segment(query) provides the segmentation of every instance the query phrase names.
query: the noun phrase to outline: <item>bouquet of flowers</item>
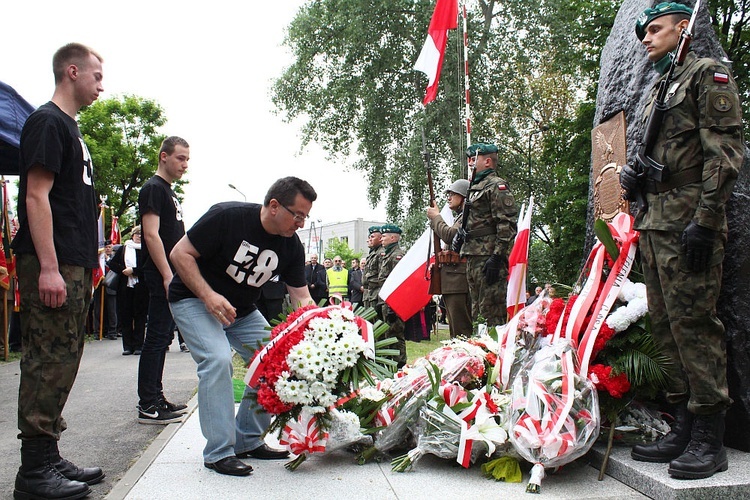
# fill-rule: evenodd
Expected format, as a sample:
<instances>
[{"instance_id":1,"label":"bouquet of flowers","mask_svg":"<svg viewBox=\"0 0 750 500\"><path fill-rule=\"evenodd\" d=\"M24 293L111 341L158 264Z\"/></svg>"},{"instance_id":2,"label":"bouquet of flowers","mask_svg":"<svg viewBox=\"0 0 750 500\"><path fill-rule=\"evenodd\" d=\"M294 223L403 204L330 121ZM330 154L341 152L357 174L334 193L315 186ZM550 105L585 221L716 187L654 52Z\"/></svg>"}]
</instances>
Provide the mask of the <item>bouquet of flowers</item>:
<instances>
[{"instance_id":1,"label":"bouquet of flowers","mask_svg":"<svg viewBox=\"0 0 750 500\"><path fill-rule=\"evenodd\" d=\"M483 356L476 353L470 353L465 350L444 346L433 351L423 358L418 359L413 366L403 368L390 380L380 382L380 387L387 395L387 400L380 409L376 422L379 426L375 435L374 446L364 450L359 456L358 461L362 465L378 454L400 446L408 445L409 440L415 437L411 432L419 416L419 411L432 396L433 391L431 377L436 366L440 371L444 380L449 383L455 382L464 387L478 387L484 384L485 366Z\"/></svg>"},{"instance_id":2,"label":"bouquet of flowers","mask_svg":"<svg viewBox=\"0 0 750 500\"><path fill-rule=\"evenodd\" d=\"M442 379L441 371L436 364L428 374L431 384L430 399L420 407L418 420L409 428L413 435L417 437L416 447L392 461L392 470L399 472L403 472L411 468L423 455L429 453L442 458L455 459L466 468L477 459L481 452L486 450L487 457L495 452L496 447L504 444L507 439L507 409L510 398L501 394L493 386L488 393L485 387L467 390L457 381L450 383Z\"/></svg>"},{"instance_id":3,"label":"bouquet of flowers","mask_svg":"<svg viewBox=\"0 0 750 500\"><path fill-rule=\"evenodd\" d=\"M599 430L599 412L597 394L592 382L579 374L573 346L563 339L540 348L513 381L510 424L510 438L517 452L524 458L534 464L527 491L538 493L545 468L567 464L586 453L596 440Z\"/></svg>"},{"instance_id":4,"label":"bouquet of flowers","mask_svg":"<svg viewBox=\"0 0 750 500\"><path fill-rule=\"evenodd\" d=\"M387 326L379 322L374 327L362 316L355 315L348 303L326 307L306 306L290 314L286 321L273 328L270 341L256 352L248 367L245 382L252 387L257 387L257 401L264 409L275 416L269 431L278 430L281 443L298 456L286 466L293 470L311 453L327 451L370 438L361 433L358 414L335 409L356 397L362 381L374 385L376 379L390 375L390 367L396 363L384 357L396 351L384 348L393 343L394 339L376 340L387 330Z\"/></svg>"}]
</instances>

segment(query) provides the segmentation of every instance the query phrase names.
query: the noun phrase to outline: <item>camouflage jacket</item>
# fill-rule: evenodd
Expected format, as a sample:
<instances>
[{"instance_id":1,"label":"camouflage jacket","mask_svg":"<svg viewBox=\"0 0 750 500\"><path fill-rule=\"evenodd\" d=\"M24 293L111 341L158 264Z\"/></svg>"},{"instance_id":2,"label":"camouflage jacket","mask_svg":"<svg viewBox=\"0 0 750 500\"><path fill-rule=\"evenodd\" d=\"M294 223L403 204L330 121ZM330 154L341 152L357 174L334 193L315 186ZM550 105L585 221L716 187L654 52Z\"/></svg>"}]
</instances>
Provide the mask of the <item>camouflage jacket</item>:
<instances>
[{"instance_id":1,"label":"camouflage jacket","mask_svg":"<svg viewBox=\"0 0 750 500\"><path fill-rule=\"evenodd\" d=\"M461 248L461 256L488 256L494 254L506 256L517 231L516 225L517 211L514 200L507 183L493 171L485 177L470 186L468 192L468 198L471 202L471 207L468 213L467 229L468 235L467 240Z\"/></svg>"},{"instance_id":2,"label":"camouflage jacket","mask_svg":"<svg viewBox=\"0 0 750 500\"><path fill-rule=\"evenodd\" d=\"M397 242L387 247L381 247L380 256L380 270L378 278L380 281L380 287L384 283L392 271L404 255L404 251ZM379 302L383 302L383 300L379 298Z\"/></svg>"},{"instance_id":3,"label":"camouflage jacket","mask_svg":"<svg viewBox=\"0 0 750 500\"><path fill-rule=\"evenodd\" d=\"M364 289L363 300L377 300L377 294L383 282L379 279L381 255L382 245L371 249L366 258L365 268L363 268L362 279L362 284Z\"/></svg>"},{"instance_id":4,"label":"camouflage jacket","mask_svg":"<svg viewBox=\"0 0 750 500\"><path fill-rule=\"evenodd\" d=\"M668 91L664 120L652 153L652 158L669 169L669 178L662 184L654 183L657 192L646 192L648 211L638 211L635 227L640 230L682 231L692 221L707 228L727 233L725 205L730 196L743 160L744 150L741 109L736 83L727 67L709 58L699 58L691 52L683 65L675 70L675 78ZM681 177L695 180L683 185L677 180ZM650 103L645 110L644 122L648 118L651 108ZM656 96L656 85L651 93L651 104Z\"/></svg>"}]
</instances>

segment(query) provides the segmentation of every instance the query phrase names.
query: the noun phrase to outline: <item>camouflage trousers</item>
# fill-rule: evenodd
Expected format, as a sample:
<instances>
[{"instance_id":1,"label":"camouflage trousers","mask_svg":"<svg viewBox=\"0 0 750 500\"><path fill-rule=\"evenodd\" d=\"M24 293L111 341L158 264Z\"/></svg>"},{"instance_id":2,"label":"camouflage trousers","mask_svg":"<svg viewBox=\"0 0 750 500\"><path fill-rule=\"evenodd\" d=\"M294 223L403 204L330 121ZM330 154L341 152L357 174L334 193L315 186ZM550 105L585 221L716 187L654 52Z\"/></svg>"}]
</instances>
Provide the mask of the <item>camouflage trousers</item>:
<instances>
[{"instance_id":1,"label":"camouflage trousers","mask_svg":"<svg viewBox=\"0 0 750 500\"><path fill-rule=\"evenodd\" d=\"M505 324L507 319L506 300L508 273L507 269L501 270L499 282L488 286L482 269L489 256L467 256L467 277L471 299L471 311L474 322L479 315L486 320L489 327Z\"/></svg>"},{"instance_id":2,"label":"camouflage trousers","mask_svg":"<svg viewBox=\"0 0 750 500\"><path fill-rule=\"evenodd\" d=\"M19 438L50 438L59 439L62 432L67 427L62 413L75 379L83 352L85 323L92 292L92 270L76 266L60 265L60 272L67 286L67 299L64 305L58 308L50 308L41 303L38 284L40 265L36 256L24 254L17 257L17 273L19 278L22 351L18 407L18 425L20 432Z\"/></svg>"},{"instance_id":3,"label":"camouflage trousers","mask_svg":"<svg viewBox=\"0 0 750 500\"><path fill-rule=\"evenodd\" d=\"M727 370L726 346L723 325L716 315L716 306L721 284L723 243L717 239L714 249L715 256L710 267L704 272L690 272L685 265L685 254L680 244L681 233L662 231L641 231L639 247L641 252L652 334L662 349L662 353L669 357L675 368L672 372L667 390L667 400L675 404L688 398L688 410L695 414L712 414L726 409L731 403L728 393L726 374Z\"/></svg>"},{"instance_id":4,"label":"camouflage trousers","mask_svg":"<svg viewBox=\"0 0 750 500\"><path fill-rule=\"evenodd\" d=\"M363 298L363 304L366 309L371 307L376 310L377 314L377 319L383 320L382 309L382 305L381 307L382 301L380 303L376 294L375 298Z\"/></svg>"},{"instance_id":5,"label":"camouflage trousers","mask_svg":"<svg viewBox=\"0 0 750 500\"><path fill-rule=\"evenodd\" d=\"M386 319L389 328L384 338L397 338L397 343L388 347L389 348L398 350L399 354L391 358L397 362L399 368L405 365L407 361L406 345L405 338L405 324L393 311L387 304L381 303L383 315ZM389 315L391 318L395 315L395 319L388 321Z\"/></svg>"}]
</instances>

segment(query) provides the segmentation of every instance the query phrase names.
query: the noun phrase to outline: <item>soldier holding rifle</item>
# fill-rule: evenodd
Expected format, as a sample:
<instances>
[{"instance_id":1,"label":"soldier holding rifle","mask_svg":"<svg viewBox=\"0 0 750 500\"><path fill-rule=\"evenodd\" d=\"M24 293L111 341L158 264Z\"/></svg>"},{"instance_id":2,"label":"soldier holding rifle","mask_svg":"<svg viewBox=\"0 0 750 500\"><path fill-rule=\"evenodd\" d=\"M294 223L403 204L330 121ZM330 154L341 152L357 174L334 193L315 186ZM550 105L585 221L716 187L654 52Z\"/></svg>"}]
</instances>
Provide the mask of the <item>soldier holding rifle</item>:
<instances>
[{"instance_id":1,"label":"soldier holding rifle","mask_svg":"<svg viewBox=\"0 0 750 500\"><path fill-rule=\"evenodd\" d=\"M624 166L619 179L628 199L643 198L634 226L640 231L640 246L653 335L675 367L667 389L667 400L676 405L676 420L670 433L659 442L634 447L631 454L634 460L669 463L669 472L673 477L691 479L706 478L729 467L723 442L725 409L730 405L726 377L726 355L723 325L716 315L716 304L720 289L724 248L727 235L726 205L743 161L744 152L740 104L736 84L727 66L708 58L699 58L688 49L696 16L690 7L670 1L645 10L636 23L636 34L644 45L655 70L663 75L653 90L645 136L634 166Z\"/></svg>"}]
</instances>

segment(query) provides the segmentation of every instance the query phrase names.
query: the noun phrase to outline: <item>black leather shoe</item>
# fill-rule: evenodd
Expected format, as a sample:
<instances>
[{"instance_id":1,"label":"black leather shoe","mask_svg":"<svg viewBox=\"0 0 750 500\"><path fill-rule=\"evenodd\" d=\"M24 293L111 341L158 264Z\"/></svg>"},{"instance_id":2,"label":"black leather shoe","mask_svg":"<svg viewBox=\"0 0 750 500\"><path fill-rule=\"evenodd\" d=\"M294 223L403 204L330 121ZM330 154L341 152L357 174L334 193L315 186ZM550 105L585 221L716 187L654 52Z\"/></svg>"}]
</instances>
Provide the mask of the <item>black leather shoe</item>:
<instances>
[{"instance_id":1,"label":"black leather shoe","mask_svg":"<svg viewBox=\"0 0 750 500\"><path fill-rule=\"evenodd\" d=\"M216 471L221 474L236 476L245 476L250 474L253 472L253 468L239 460L236 456L230 456L213 463L204 463L205 467Z\"/></svg>"},{"instance_id":2,"label":"black leather shoe","mask_svg":"<svg viewBox=\"0 0 750 500\"><path fill-rule=\"evenodd\" d=\"M242 458L252 458L264 460L269 460L284 459L289 457L289 451L274 449L265 444L253 450L237 454L237 457Z\"/></svg>"}]
</instances>

